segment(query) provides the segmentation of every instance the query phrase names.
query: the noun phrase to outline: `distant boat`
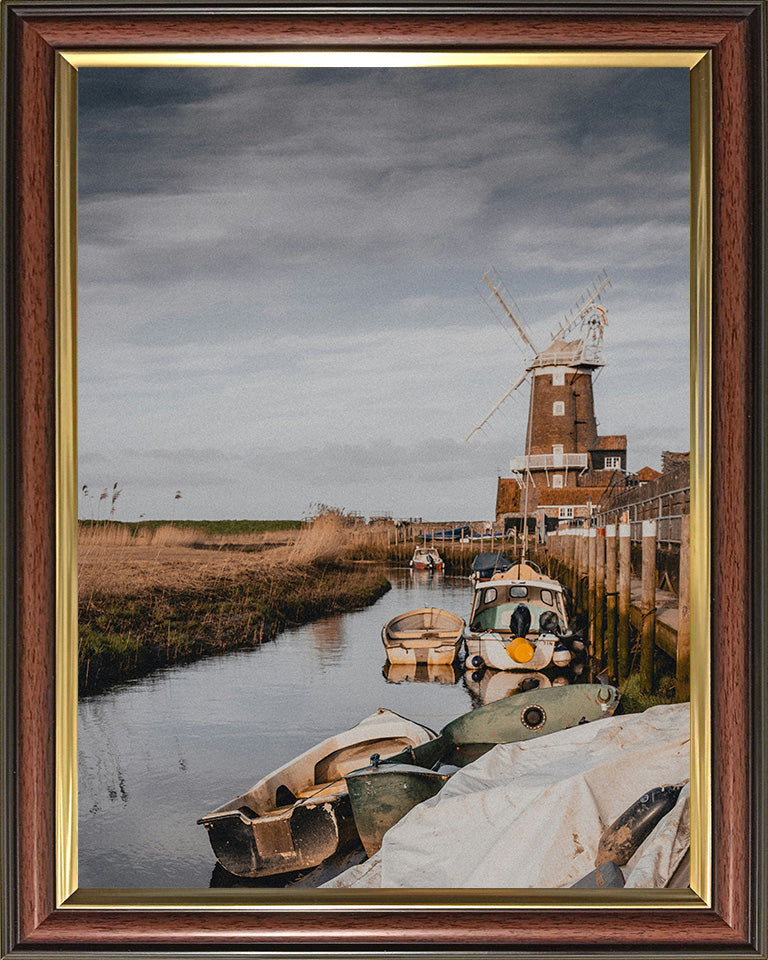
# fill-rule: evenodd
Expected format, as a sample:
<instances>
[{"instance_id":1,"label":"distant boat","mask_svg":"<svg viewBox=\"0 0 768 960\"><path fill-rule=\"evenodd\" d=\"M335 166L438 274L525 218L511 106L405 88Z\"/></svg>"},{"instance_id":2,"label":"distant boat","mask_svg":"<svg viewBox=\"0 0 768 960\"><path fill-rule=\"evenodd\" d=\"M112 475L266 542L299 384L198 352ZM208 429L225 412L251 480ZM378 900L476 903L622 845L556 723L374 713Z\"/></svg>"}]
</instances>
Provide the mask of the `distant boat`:
<instances>
[{"instance_id":1,"label":"distant boat","mask_svg":"<svg viewBox=\"0 0 768 960\"><path fill-rule=\"evenodd\" d=\"M445 726L436 739L406 750L386 760L371 756L371 764L346 775L352 809L359 836L369 857L380 848L384 834L415 806L439 792L456 770L483 755L496 744L523 741L612 715L618 706L619 692L614 686L597 684L581 684L570 686L556 686L524 692L488 704L461 716Z\"/></svg>"},{"instance_id":2,"label":"distant boat","mask_svg":"<svg viewBox=\"0 0 768 960\"><path fill-rule=\"evenodd\" d=\"M444 562L435 548L427 547L417 547L409 564L416 570L442 570L444 567Z\"/></svg>"},{"instance_id":3,"label":"distant boat","mask_svg":"<svg viewBox=\"0 0 768 960\"><path fill-rule=\"evenodd\" d=\"M420 608L396 616L385 624L381 634L388 660L395 664L451 664L456 658L463 640L464 620L457 615L437 608Z\"/></svg>"},{"instance_id":4,"label":"distant boat","mask_svg":"<svg viewBox=\"0 0 768 960\"><path fill-rule=\"evenodd\" d=\"M205 826L217 861L230 873L243 877L262 877L317 866L341 848L358 841L344 776L374 754L387 757L435 739L437 734L429 728L384 709L379 710L346 732L327 739L276 770L255 784L249 791L196 821Z\"/></svg>"},{"instance_id":5,"label":"distant boat","mask_svg":"<svg viewBox=\"0 0 768 960\"><path fill-rule=\"evenodd\" d=\"M516 561L505 570L492 575L490 579L475 579L471 613L464 633L467 649L467 667L474 669L484 666L499 670L539 671L551 665L562 667L569 665L580 646L583 651L583 639L570 634L562 584L542 574L539 568L531 561Z\"/></svg>"},{"instance_id":6,"label":"distant boat","mask_svg":"<svg viewBox=\"0 0 768 960\"><path fill-rule=\"evenodd\" d=\"M454 541L459 540L463 537L467 537L470 533L470 525L462 525L453 528L431 533L426 533L423 535L425 542L430 541Z\"/></svg>"}]
</instances>

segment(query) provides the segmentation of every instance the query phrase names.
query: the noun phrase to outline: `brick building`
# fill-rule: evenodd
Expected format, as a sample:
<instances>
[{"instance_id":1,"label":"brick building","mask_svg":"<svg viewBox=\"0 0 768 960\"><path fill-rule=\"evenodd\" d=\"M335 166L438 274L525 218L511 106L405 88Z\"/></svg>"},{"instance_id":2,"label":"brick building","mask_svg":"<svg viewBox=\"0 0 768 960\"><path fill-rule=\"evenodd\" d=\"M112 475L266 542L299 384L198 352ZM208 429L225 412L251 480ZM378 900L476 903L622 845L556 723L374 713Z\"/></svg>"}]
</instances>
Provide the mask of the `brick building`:
<instances>
[{"instance_id":1,"label":"brick building","mask_svg":"<svg viewBox=\"0 0 768 960\"><path fill-rule=\"evenodd\" d=\"M565 341L556 339L547 349L541 352L527 369L531 382L525 456L513 458L510 463L512 476L498 479L496 517L518 527L522 524L527 499L527 515L550 528L560 520L589 515L612 480L616 471L626 472L627 441L625 435L598 435L595 415L592 378L595 370L604 364L601 351L590 351L585 340Z\"/></svg>"}]
</instances>

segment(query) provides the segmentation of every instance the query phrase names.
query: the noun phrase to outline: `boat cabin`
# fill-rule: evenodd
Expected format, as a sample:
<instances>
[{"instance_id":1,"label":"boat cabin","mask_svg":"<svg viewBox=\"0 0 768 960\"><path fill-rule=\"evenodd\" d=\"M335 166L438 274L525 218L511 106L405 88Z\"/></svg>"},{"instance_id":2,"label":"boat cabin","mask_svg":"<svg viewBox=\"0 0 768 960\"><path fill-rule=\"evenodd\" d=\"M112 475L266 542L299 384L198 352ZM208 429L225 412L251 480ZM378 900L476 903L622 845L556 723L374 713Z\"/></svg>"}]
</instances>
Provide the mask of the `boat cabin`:
<instances>
[{"instance_id":1,"label":"boat cabin","mask_svg":"<svg viewBox=\"0 0 768 960\"><path fill-rule=\"evenodd\" d=\"M510 622L518 605L526 605L531 615L530 633L536 635L540 632L564 634L568 625L562 588L558 583L544 579L538 580L510 580L506 575L503 580L496 578L478 584L474 597L469 626L470 631L474 633L488 631L512 633ZM551 616L545 618L544 630L540 625L541 618L545 613L553 614L556 621Z\"/></svg>"}]
</instances>

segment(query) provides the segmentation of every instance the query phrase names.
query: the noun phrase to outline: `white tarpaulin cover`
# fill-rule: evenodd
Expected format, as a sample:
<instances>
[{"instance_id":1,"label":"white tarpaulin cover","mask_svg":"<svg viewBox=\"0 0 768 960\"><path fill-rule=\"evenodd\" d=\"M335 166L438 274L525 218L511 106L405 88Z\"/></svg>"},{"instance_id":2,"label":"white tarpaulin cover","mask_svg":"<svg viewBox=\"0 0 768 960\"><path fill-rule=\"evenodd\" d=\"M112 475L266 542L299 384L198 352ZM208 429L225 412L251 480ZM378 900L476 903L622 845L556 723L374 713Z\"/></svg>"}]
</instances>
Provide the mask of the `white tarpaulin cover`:
<instances>
[{"instance_id":1,"label":"white tarpaulin cover","mask_svg":"<svg viewBox=\"0 0 768 960\"><path fill-rule=\"evenodd\" d=\"M473 763L458 771L437 795L416 807L386 834L381 850L371 859L326 883L325 887L424 887L545 888L568 887L592 871L601 833L638 798L655 787L687 781L690 776L690 713L688 704L656 706L641 714L614 716L526 742L499 745ZM627 887L664 887L690 845L689 788L685 785L674 808L664 817L623 869Z\"/></svg>"}]
</instances>

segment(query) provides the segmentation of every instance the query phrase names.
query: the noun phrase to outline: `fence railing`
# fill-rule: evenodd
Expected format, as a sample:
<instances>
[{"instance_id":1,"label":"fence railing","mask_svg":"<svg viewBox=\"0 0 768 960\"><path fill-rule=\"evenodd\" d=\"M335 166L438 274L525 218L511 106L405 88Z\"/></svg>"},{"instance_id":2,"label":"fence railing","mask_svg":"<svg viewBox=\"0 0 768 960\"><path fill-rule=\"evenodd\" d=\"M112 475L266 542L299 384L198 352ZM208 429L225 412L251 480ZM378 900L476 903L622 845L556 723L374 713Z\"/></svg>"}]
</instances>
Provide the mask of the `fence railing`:
<instances>
[{"instance_id":1,"label":"fence railing","mask_svg":"<svg viewBox=\"0 0 768 960\"><path fill-rule=\"evenodd\" d=\"M610 523L615 523L625 518L631 527L631 539L637 541L642 537L641 529L643 520L655 520L657 525L657 540L666 543L679 543L681 538L681 525L682 517L690 514L690 484L679 488L660 493L622 505L615 505L605 511L593 514L589 521L591 526L602 527Z\"/></svg>"},{"instance_id":2,"label":"fence railing","mask_svg":"<svg viewBox=\"0 0 768 960\"><path fill-rule=\"evenodd\" d=\"M576 468L585 469L588 465L588 454L571 453L556 454L532 455L513 458L510 461L510 467L513 472L519 472L528 469L555 469Z\"/></svg>"}]
</instances>

